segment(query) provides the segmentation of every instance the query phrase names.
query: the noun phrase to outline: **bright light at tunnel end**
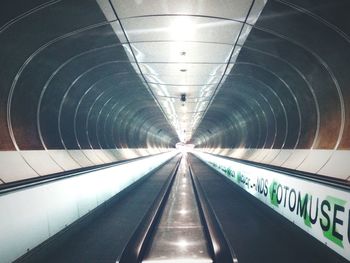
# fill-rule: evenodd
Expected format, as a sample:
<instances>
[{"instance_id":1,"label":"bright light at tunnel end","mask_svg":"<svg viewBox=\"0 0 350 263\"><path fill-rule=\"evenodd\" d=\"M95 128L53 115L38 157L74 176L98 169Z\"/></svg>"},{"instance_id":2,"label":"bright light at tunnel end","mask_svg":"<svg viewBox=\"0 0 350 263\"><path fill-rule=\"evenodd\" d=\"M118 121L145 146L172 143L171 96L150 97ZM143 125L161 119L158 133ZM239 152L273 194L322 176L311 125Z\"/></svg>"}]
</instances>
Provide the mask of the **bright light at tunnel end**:
<instances>
[{"instance_id":1,"label":"bright light at tunnel end","mask_svg":"<svg viewBox=\"0 0 350 263\"><path fill-rule=\"evenodd\" d=\"M177 149L183 153L190 152L194 149L195 145L193 144L187 144L182 142L178 142L176 145L176 149Z\"/></svg>"}]
</instances>

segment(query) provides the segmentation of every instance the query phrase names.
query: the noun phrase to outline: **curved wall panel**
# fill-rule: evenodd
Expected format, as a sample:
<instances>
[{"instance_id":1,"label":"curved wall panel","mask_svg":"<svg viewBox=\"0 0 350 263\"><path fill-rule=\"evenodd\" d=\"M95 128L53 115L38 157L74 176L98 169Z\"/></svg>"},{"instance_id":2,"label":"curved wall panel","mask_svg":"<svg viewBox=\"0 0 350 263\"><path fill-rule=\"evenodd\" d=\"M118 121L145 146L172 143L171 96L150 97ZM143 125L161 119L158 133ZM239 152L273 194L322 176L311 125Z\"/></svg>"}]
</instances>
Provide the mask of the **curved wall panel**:
<instances>
[{"instance_id":1,"label":"curved wall panel","mask_svg":"<svg viewBox=\"0 0 350 263\"><path fill-rule=\"evenodd\" d=\"M176 42L170 28L160 28L158 23L175 22L169 18L179 16L181 7L198 25L197 37L189 38L192 46L201 44L204 50L220 46L232 46L232 54L218 66L212 77L221 80L215 90L215 96L199 93L198 97L188 97L189 108L202 99L203 105L193 111L201 119L177 115L178 122L190 119L196 127L190 142L209 152L342 178L350 177L346 167L350 145L350 31L348 15L350 5L348 0L273 0L252 2L252 15L244 22L237 18L236 10L225 10L209 1L197 2L187 1L189 9L165 2L159 7L137 5L138 1L79 0L75 1L55 0L10 0L0 9L0 156L0 183L134 157L157 153L175 146L179 136L169 124L177 122L164 117L171 111L170 102L181 110L180 96L169 86L158 85L153 91L145 81L155 80L165 67L175 63L165 50L156 50L152 45L160 47ZM195 61L190 60L192 54L187 54L185 61L194 68L219 62L219 57L197 56ZM178 69L174 66L171 77L179 83L189 83ZM242 29L236 42L230 38L232 31L238 30ZM175 97L163 97L159 87L167 90ZM230 8L243 1L225 1ZM148 56L138 51L137 46L146 48ZM195 79L204 73L188 75L188 79ZM218 32L223 29L229 33L221 38ZM132 17L134 12L148 17ZM160 71L153 73L151 64ZM117 13L121 14L121 20L117 20ZM213 87L214 83L201 83ZM255 21L264 6L261 16ZM157 61L164 56L167 60ZM113 13L112 7L119 9ZM154 61L144 60L153 57Z\"/></svg>"},{"instance_id":2,"label":"curved wall panel","mask_svg":"<svg viewBox=\"0 0 350 263\"><path fill-rule=\"evenodd\" d=\"M350 50L350 32L348 15L345 10L349 10L350 6L349 1L332 1L270 0L266 5L244 44L238 57L213 101L195 134L192 141L197 147L209 152L321 174L347 179L350 175L346 164L350 157L350 76L349 72Z\"/></svg>"},{"instance_id":3,"label":"curved wall panel","mask_svg":"<svg viewBox=\"0 0 350 263\"><path fill-rule=\"evenodd\" d=\"M88 166L112 162L123 159L159 153L176 144L176 136L151 95L144 86L142 79L132 66L133 62L126 53L123 45L117 37L114 30L119 22L115 20L107 21L98 4L94 0L74 1L34 1L10 1L0 10L0 55L1 59L0 86L0 163L1 169L0 176L2 183Z\"/></svg>"}]
</instances>

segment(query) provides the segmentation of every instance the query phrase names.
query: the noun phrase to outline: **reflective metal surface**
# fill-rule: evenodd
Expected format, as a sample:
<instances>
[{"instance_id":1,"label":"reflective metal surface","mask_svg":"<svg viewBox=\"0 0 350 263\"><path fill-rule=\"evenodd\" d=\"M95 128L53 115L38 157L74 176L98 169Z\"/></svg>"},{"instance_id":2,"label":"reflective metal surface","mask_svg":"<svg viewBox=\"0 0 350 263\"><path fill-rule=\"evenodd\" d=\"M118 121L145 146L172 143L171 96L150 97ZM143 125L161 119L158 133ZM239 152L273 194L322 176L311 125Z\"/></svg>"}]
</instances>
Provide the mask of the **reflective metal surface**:
<instances>
[{"instance_id":1,"label":"reflective metal surface","mask_svg":"<svg viewBox=\"0 0 350 263\"><path fill-rule=\"evenodd\" d=\"M152 242L143 262L205 262L212 262L208 252L208 245L203 231L203 227L200 218L188 166L186 153L184 154L169 196L158 226L155 232Z\"/></svg>"},{"instance_id":2,"label":"reflective metal surface","mask_svg":"<svg viewBox=\"0 0 350 263\"><path fill-rule=\"evenodd\" d=\"M130 52L129 58L135 62L148 88L154 96L170 124L174 127L181 142L188 142L205 114L211 101L222 84L224 75L230 71L229 64L233 64L240 51L240 47L244 42L263 8L266 1L262 0L251 1L239 0L225 0L218 3L207 1L191 1L181 0L174 3L158 0L150 2L119 0L113 0L111 10L103 8L106 18L110 18L112 12L119 21L122 31L117 30L116 33L121 40L123 33L128 44L125 48ZM202 98L202 101L180 101L180 97L184 95L188 98ZM100 5L103 5L104 0L99 0Z\"/></svg>"},{"instance_id":3,"label":"reflective metal surface","mask_svg":"<svg viewBox=\"0 0 350 263\"><path fill-rule=\"evenodd\" d=\"M345 1L283 1L268 1L262 13L242 47L234 66L196 133L193 142L206 147L254 148L293 149L349 149L349 127L347 117L349 113L348 79L349 73L349 21L343 10L349 9L349 3ZM212 135L207 132L209 126L213 126L213 122L218 123L211 129Z\"/></svg>"}]
</instances>

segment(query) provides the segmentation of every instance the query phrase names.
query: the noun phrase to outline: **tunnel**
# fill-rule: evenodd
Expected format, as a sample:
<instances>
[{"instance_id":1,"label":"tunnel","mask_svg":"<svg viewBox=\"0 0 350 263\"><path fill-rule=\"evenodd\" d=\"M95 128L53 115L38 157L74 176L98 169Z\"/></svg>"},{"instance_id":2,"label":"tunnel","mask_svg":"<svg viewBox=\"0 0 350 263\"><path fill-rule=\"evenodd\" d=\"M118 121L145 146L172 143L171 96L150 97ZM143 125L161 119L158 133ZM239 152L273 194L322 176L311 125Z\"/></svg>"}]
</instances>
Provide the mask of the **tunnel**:
<instances>
[{"instance_id":1,"label":"tunnel","mask_svg":"<svg viewBox=\"0 0 350 263\"><path fill-rule=\"evenodd\" d=\"M350 22L349 16L350 2L346 0L177 0L3 0L0 12L0 262L164 262L348 262L350 258ZM195 245L180 235L196 241Z\"/></svg>"}]
</instances>

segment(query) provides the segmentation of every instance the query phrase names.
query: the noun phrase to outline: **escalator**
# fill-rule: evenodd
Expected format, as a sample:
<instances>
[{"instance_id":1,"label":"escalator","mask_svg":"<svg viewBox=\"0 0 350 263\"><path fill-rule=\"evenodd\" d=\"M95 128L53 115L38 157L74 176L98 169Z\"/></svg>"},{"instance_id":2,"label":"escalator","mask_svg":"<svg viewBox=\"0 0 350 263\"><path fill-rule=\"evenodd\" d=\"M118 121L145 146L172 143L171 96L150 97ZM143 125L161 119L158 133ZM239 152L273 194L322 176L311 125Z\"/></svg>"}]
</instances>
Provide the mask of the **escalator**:
<instances>
[{"instance_id":1,"label":"escalator","mask_svg":"<svg viewBox=\"0 0 350 263\"><path fill-rule=\"evenodd\" d=\"M218 223L212 215L205 200L200 192L192 175L186 152L184 153L178 170L158 204L156 208L150 210L148 215L144 218L143 222L135 232L122 254L119 263L145 262L145 263L162 262L194 262L202 263L219 262L223 263L227 262L238 262L235 256L228 245L220 228Z\"/></svg>"},{"instance_id":2,"label":"escalator","mask_svg":"<svg viewBox=\"0 0 350 263\"><path fill-rule=\"evenodd\" d=\"M203 200L195 186L186 155L175 157L140 182L119 194L106 204L61 232L20 258L16 262L26 263L51 262L57 263L62 262L111 262L125 262L129 263L136 262L196 262L200 263L219 262L238 262L231 251L217 222L208 211L208 206Z\"/></svg>"}]
</instances>

